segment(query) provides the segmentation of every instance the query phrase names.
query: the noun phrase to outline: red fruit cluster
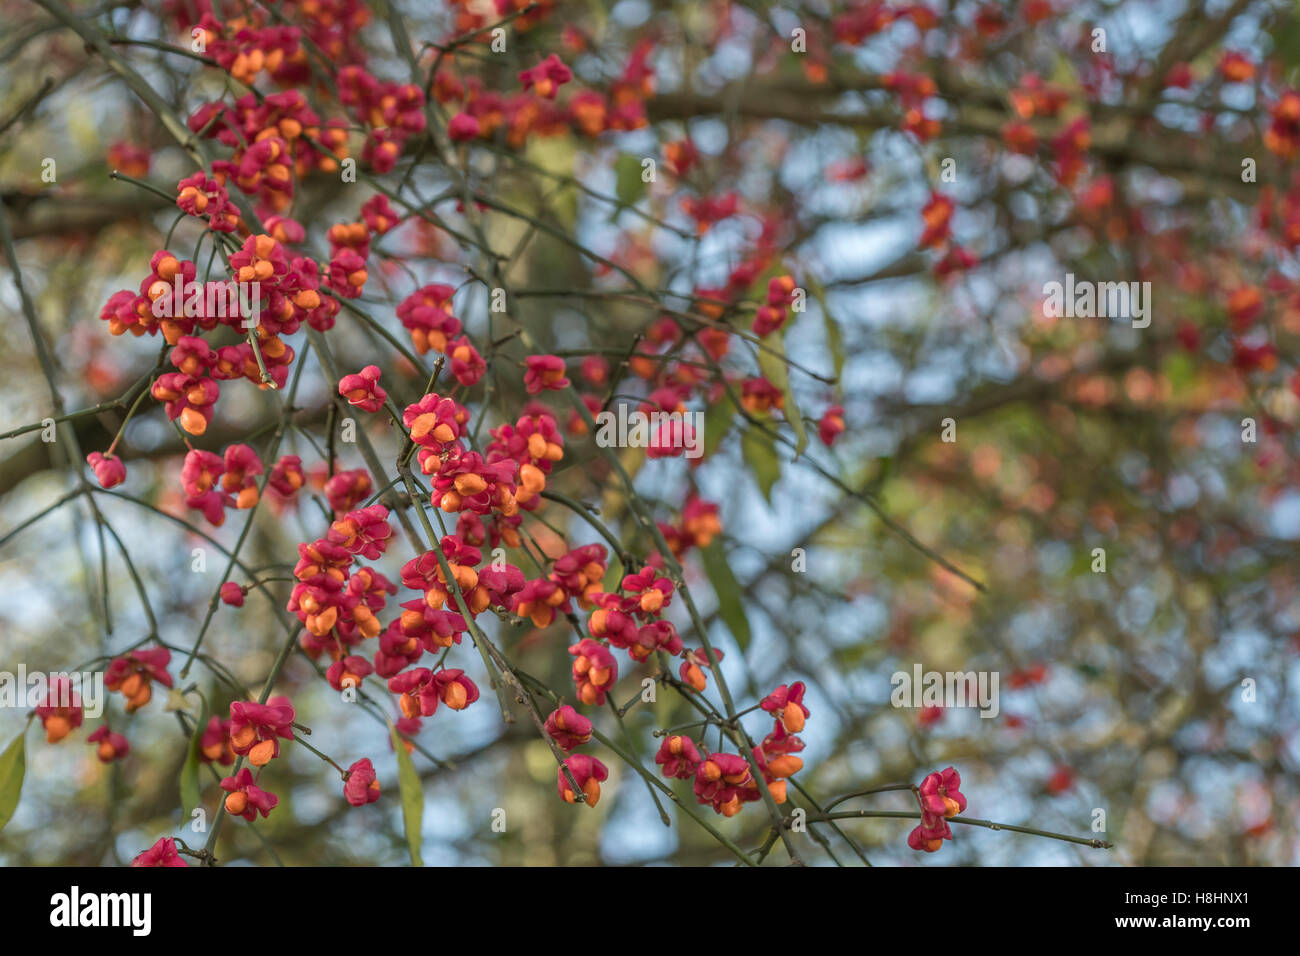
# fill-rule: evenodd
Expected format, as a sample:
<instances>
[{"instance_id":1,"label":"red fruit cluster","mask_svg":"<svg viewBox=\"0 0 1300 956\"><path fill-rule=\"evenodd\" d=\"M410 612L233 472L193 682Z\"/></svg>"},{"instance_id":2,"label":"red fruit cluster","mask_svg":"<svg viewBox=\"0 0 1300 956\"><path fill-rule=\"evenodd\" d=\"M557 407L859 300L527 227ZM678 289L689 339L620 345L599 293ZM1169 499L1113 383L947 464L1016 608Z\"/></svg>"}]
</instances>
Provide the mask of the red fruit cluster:
<instances>
[{"instance_id":1,"label":"red fruit cluster","mask_svg":"<svg viewBox=\"0 0 1300 956\"><path fill-rule=\"evenodd\" d=\"M700 744L683 735L668 735L664 739L655 758L666 778L693 779L693 790L698 802L727 817L735 816L745 803L761 800L762 794L750 764L743 755L721 752L710 753ZM768 790L777 804L785 804L787 797L786 779L801 770L804 762L796 754L804 748L804 742L786 730L778 720L773 730L750 752Z\"/></svg>"},{"instance_id":2,"label":"red fruit cluster","mask_svg":"<svg viewBox=\"0 0 1300 956\"><path fill-rule=\"evenodd\" d=\"M211 524L219 526L224 522L226 508L247 509L257 505L259 494L256 476L263 474L263 466L255 451L248 445L238 443L227 446L222 455L194 448L186 455L181 473L181 480L188 507L201 511Z\"/></svg>"},{"instance_id":3,"label":"red fruit cluster","mask_svg":"<svg viewBox=\"0 0 1300 956\"><path fill-rule=\"evenodd\" d=\"M927 775L917 789L916 793L922 814L921 823L912 830L908 837L908 844L912 849L927 852L934 852L941 848L943 841L952 839L951 829L946 821L966 809L967 801L960 791L960 775L954 768L949 767L944 770Z\"/></svg>"},{"instance_id":4,"label":"red fruit cluster","mask_svg":"<svg viewBox=\"0 0 1300 956\"><path fill-rule=\"evenodd\" d=\"M382 192L364 202L355 220L336 222L327 230L328 260L303 253L305 230L292 216L297 184L317 173L337 173L361 134L360 161L377 175L389 172L428 135L429 96L448 107L447 137L464 144L495 139L517 149L533 138L639 129L647 124L645 104L654 91L653 38L634 44L606 91L587 89L555 53L518 72L516 90L490 90L481 79L438 68L427 87L382 79L368 68L357 35L372 16L359 0L289 2L293 25L257 6L232 14L203 0L197 4L167 4L167 16L182 34L196 28L208 58L249 92L201 104L187 119L190 131L216 148L221 158L175 182L175 206L199 223L224 260L226 276L256 296L223 302L197 282L199 266L160 248L136 291L115 292L101 311L112 335L164 335L170 368L153 379L150 393L189 437L207 434L225 383L244 378L261 388L283 388L297 354L286 340L304 326L327 333L345 301L358 299L371 279L372 246L402 221ZM287 608L302 623L301 646L313 659L327 653L326 682L342 693L377 675L395 697L400 734L412 735L440 706L461 711L480 697L471 679L444 659L485 611L547 627L578 609L590 611L588 632L569 648L576 696L585 705L602 705L617 680L619 649L638 665L661 653L680 658L680 687L702 693L722 653L686 648L668 616L676 589L664 570L668 555L651 553L642 568L627 568L615 591L603 590L609 559L605 544L573 546L533 579L501 559L484 564L484 548L522 547L522 517L542 506L549 477L565 457L565 440L554 411L531 400L516 420L492 428L487 446L475 449L463 393L486 375L487 363L453 311L454 287L429 283L405 296L396 311L418 354L440 353L455 384L406 406L401 417L434 507L457 516L455 532L401 566L401 585L418 593L393 619L381 620L398 586L359 562L380 560L394 533L369 472L322 465L308 478L297 455L264 464L251 445L231 444L221 452L191 446L180 471L186 504L220 526L228 508L251 509L260 501L259 481L283 504L310 482L326 498L333 518L321 538L301 543ZM627 369L648 384L641 412L686 412L689 402L718 402L733 387L752 413L784 407L785 392L763 376L711 378L703 365L723 359L733 336L730 312L747 312L767 281L752 327L760 338L784 331L795 303L796 283L776 262L795 237L777 217L743 207L739 194L694 192L680 206L698 235L741 215L758 226L723 287L694 289L691 308L710 323L689 333L668 315L654 323ZM251 765L222 780L227 812L250 820L270 814L278 798L259 787L257 775L294 736L294 708L285 697L262 703L240 700L201 730L200 758L229 767L241 756ZM710 753L680 735L666 740L661 762L669 776L694 779L698 800L729 816L760 793L748 758ZM802 684L779 687L762 705L777 715L775 729L748 756L779 800L784 800L784 779L799 768ZM109 664L107 677L134 711L150 699L152 682L171 687L166 648L132 651ZM722 530L717 504L691 494L676 521L658 525L673 558L710 545ZM496 16L510 16L513 30L526 31L552 14L551 1L499 0L495 7L454 0L456 27L469 43ZM833 34L842 42L856 42L903 17L928 30L923 13L872 4L836 15ZM594 756L572 753L558 772L560 797L595 805L609 770ZM529 397L572 387L566 360L558 354L529 354L517 377ZM341 377L337 392L353 406L373 414L389 402L377 365ZM573 706L561 705L546 719L546 732L565 753L590 742L595 728ZM373 802L381 793L371 760L361 759L343 773L345 799L354 807ZM266 84L308 86L319 58L332 73L319 114L297 89L266 93ZM898 73L885 84L918 111L934 91L924 76ZM690 138L666 145L663 156L676 176L686 177L702 160ZM80 706L38 708L51 740L81 724ZM125 468L111 448L86 460L105 489L124 481ZM651 436L651 458L679 456L696 436L680 429ZM106 762L127 754L126 740L103 725L90 738ZM582 362L582 378L593 389L614 385L610 362L592 355ZM147 174L149 157L116 144L109 159L127 175ZM168 840L137 857L138 865L184 865ZM258 584L226 581L218 596L236 609ZM842 408L834 406L823 421L823 442L843 427ZM903 124L923 139L934 134L923 117ZM580 31L569 29L565 40L575 52L587 44ZM598 396L585 395L588 410L601 409Z\"/></svg>"},{"instance_id":5,"label":"red fruit cluster","mask_svg":"<svg viewBox=\"0 0 1300 956\"><path fill-rule=\"evenodd\" d=\"M232 151L229 158L213 161L211 172L217 183L228 188L232 185L252 200L254 211L262 221L285 212L294 200L294 184L314 171L335 172L347 154L347 138L342 117L323 123L298 90L288 90L259 98L251 92L228 104L220 101L205 103L189 116L188 126L196 135L215 140ZM301 225L286 219L285 237L291 241L301 240Z\"/></svg>"},{"instance_id":6,"label":"red fruit cluster","mask_svg":"<svg viewBox=\"0 0 1300 956\"><path fill-rule=\"evenodd\" d=\"M46 734L47 743L57 743L82 724L84 719L83 704L80 695L73 687L71 680L65 675L53 675L47 679L42 701L34 710L36 717L41 721Z\"/></svg>"},{"instance_id":7,"label":"red fruit cluster","mask_svg":"<svg viewBox=\"0 0 1300 956\"><path fill-rule=\"evenodd\" d=\"M249 763L260 769L280 754L280 739L292 740L295 711L287 697L272 697L266 704L249 701L233 701L230 706L230 718L229 737L231 748L236 755L247 756Z\"/></svg>"},{"instance_id":8,"label":"red fruit cluster","mask_svg":"<svg viewBox=\"0 0 1300 956\"><path fill-rule=\"evenodd\" d=\"M388 595L396 593L397 587L372 568L352 566L356 556L377 559L386 549L391 530L387 522L388 512L382 504L347 512L334 522L325 538L299 545L299 560L293 571L298 583L293 587L287 607L306 626L301 642L305 651L314 658L326 651L335 662L365 639L377 637L383 629L377 615L385 607Z\"/></svg>"},{"instance_id":9,"label":"red fruit cluster","mask_svg":"<svg viewBox=\"0 0 1300 956\"><path fill-rule=\"evenodd\" d=\"M658 526L674 557L679 560L689 553L692 548L706 548L722 530L718 504L691 494L682 507L680 520L676 525L659 522ZM649 562L650 566L660 568L664 565L662 556L656 553Z\"/></svg>"},{"instance_id":10,"label":"red fruit cluster","mask_svg":"<svg viewBox=\"0 0 1300 956\"><path fill-rule=\"evenodd\" d=\"M654 45L647 41L634 46L620 77L610 85L609 95L590 89L578 89L562 104L557 97L561 87L573 81L573 72L555 54L517 75L524 92L506 95L486 88L477 76L462 80L441 69L435 76L433 87L438 102L459 107L448 122L447 135L454 141L492 140L500 130L510 148L522 147L529 137L555 137L572 131L591 138L607 131L631 131L648 125L643 101L654 91L653 71L647 64Z\"/></svg>"},{"instance_id":11,"label":"red fruit cluster","mask_svg":"<svg viewBox=\"0 0 1300 956\"><path fill-rule=\"evenodd\" d=\"M157 682L170 689L174 683L167 669L171 655L167 648L160 647L147 650L133 650L111 661L103 676L108 690L121 693L126 700L126 709L129 714L146 705L152 699L152 683Z\"/></svg>"},{"instance_id":12,"label":"red fruit cluster","mask_svg":"<svg viewBox=\"0 0 1300 956\"><path fill-rule=\"evenodd\" d=\"M764 337L780 329L784 324L788 316L788 308L795 300L796 284L792 276L784 275L769 280L766 303L757 310L753 330L756 335Z\"/></svg>"}]
</instances>

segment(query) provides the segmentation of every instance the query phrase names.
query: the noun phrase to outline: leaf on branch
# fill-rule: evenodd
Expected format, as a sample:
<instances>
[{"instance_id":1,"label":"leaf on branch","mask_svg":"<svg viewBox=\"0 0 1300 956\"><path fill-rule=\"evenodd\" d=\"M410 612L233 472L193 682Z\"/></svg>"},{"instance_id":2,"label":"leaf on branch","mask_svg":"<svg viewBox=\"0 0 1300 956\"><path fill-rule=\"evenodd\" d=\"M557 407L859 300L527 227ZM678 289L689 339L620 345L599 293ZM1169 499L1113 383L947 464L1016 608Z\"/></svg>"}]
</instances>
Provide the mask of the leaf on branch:
<instances>
[{"instance_id":1,"label":"leaf on branch","mask_svg":"<svg viewBox=\"0 0 1300 956\"><path fill-rule=\"evenodd\" d=\"M729 564L720 538L715 538L708 546L701 549L701 557L704 569L718 599L718 613L725 623L742 651L746 651L751 639L751 631L740 596L741 588Z\"/></svg>"},{"instance_id":2,"label":"leaf on branch","mask_svg":"<svg viewBox=\"0 0 1300 956\"><path fill-rule=\"evenodd\" d=\"M845 356L842 335L839 323L833 315L828 305L824 288L816 280L809 278L805 281L810 293L819 306L822 314L825 335L834 365L834 375L837 380L841 379Z\"/></svg>"},{"instance_id":3,"label":"leaf on branch","mask_svg":"<svg viewBox=\"0 0 1300 956\"><path fill-rule=\"evenodd\" d=\"M201 804L201 789L199 773L200 767L201 739L205 731L209 716L207 704L205 699L195 724L181 771L179 784L181 803L184 814L189 817Z\"/></svg>"},{"instance_id":4,"label":"leaf on branch","mask_svg":"<svg viewBox=\"0 0 1300 956\"><path fill-rule=\"evenodd\" d=\"M646 452L644 448L633 446L621 450L619 454L620 462L630 478L635 478L647 460Z\"/></svg>"},{"instance_id":5,"label":"leaf on branch","mask_svg":"<svg viewBox=\"0 0 1300 956\"><path fill-rule=\"evenodd\" d=\"M783 413L793 429L796 437L795 457L800 456L808 444L808 437L803 417L792 390L787 363L784 352L784 342L768 342L772 348L779 351L779 355L767 350L760 350L758 354L758 362L764 376L784 394Z\"/></svg>"},{"instance_id":6,"label":"leaf on branch","mask_svg":"<svg viewBox=\"0 0 1300 956\"><path fill-rule=\"evenodd\" d=\"M635 205L646 193L646 184L642 178L642 161L637 157L630 154L621 154L613 165L616 175L616 194L618 199L626 205Z\"/></svg>"},{"instance_id":7,"label":"leaf on branch","mask_svg":"<svg viewBox=\"0 0 1300 956\"><path fill-rule=\"evenodd\" d=\"M781 469L780 460L777 456L773 440L770 435L756 427L751 426L745 429L742 435L742 454L766 500L771 504L771 489L780 476Z\"/></svg>"},{"instance_id":8,"label":"leaf on branch","mask_svg":"<svg viewBox=\"0 0 1300 956\"><path fill-rule=\"evenodd\" d=\"M26 726L23 731L0 755L0 831L7 824L17 807L25 774L25 744Z\"/></svg>"},{"instance_id":9,"label":"leaf on branch","mask_svg":"<svg viewBox=\"0 0 1300 956\"><path fill-rule=\"evenodd\" d=\"M706 458L714 454L731 428L735 418L733 406L727 401L719 401L709 405L705 412L704 425L704 436L703 451Z\"/></svg>"},{"instance_id":10,"label":"leaf on branch","mask_svg":"<svg viewBox=\"0 0 1300 956\"><path fill-rule=\"evenodd\" d=\"M422 834L422 824L424 800L420 779L414 767L413 763L395 726L389 723L390 735L397 758L399 787L405 833L412 865L420 868L424 865L421 856Z\"/></svg>"}]
</instances>

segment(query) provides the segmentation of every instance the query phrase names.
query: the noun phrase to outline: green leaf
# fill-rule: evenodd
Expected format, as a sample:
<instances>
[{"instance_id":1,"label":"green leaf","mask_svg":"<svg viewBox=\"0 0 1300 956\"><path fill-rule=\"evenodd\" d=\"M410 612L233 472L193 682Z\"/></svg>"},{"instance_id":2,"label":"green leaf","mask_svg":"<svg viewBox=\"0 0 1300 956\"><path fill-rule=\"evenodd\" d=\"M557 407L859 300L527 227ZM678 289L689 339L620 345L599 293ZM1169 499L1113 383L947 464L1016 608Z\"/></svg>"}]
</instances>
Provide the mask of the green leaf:
<instances>
[{"instance_id":1,"label":"green leaf","mask_svg":"<svg viewBox=\"0 0 1300 956\"><path fill-rule=\"evenodd\" d=\"M399 787L405 832L412 865L418 867L424 866L420 853L422 841L422 822L424 802L420 778L396 728L390 723L390 735L397 756Z\"/></svg>"},{"instance_id":2,"label":"green leaf","mask_svg":"<svg viewBox=\"0 0 1300 956\"><path fill-rule=\"evenodd\" d=\"M838 322L834 317L827 303L824 289L816 280L808 279L806 283L809 292L818 303L822 315L825 334L831 353L834 366L834 373L837 380L841 378L845 357L843 345L842 333Z\"/></svg>"},{"instance_id":3,"label":"green leaf","mask_svg":"<svg viewBox=\"0 0 1300 956\"><path fill-rule=\"evenodd\" d=\"M808 437L803 417L792 390L783 342L769 341L769 346L781 354L775 354L774 351L760 350L758 354L758 363L763 374L771 383L781 390L784 396L783 413L795 432L796 439L795 458L801 455L808 443Z\"/></svg>"},{"instance_id":4,"label":"green leaf","mask_svg":"<svg viewBox=\"0 0 1300 956\"><path fill-rule=\"evenodd\" d=\"M619 591L621 581L627 572L622 563L617 557L611 556L610 563L602 580L602 588L605 593L613 593Z\"/></svg>"},{"instance_id":5,"label":"green leaf","mask_svg":"<svg viewBox=\"0 0 1300 956\"><path fill-rule=\"evenodd\" d=\"M23 731L6 749L0 756L0 831L7 824L15 811L18 804L25 773L25 742L26 726Z\"/></svg>"},{"instance_id":6,"label":"green leaf","mask_svg":"<svg viewBox=\"0 0 1300 956\"><path fill-rule=\"evenodd\" d=\"M841 330L838 322L827 308L822 306L823 323L828 344L831 351L834 369L834 374L837 381L841 378L845 357Z\"/></svg>"},{"instance_id":7,"label":"green leaf","mask_svg":"<svg viewBox=\"0 0 1300 956\"><path fill-rule=\"evenodd\" d=\"M720 401L712 404L706 409L703 427L704 431L704 454L707 458L716 452L725 436L729 432L734 420L734 408L728 401Z\"/></svg>"},{"instance_id":8,"label":"green leaf","mask_svg":"<svg viewBox=\"0 0 1300 956\"><path fill-rule=\"evenodd\" d=\"M705 572L717 596L719 616L723 619L742 651L746 650L751 640L751 631L741 599L741 588L728 562L720 538L715 538L708 547L701 549L701 558Z\"/></svg>"},{"instance_id":9,"label":"green leaf","mask_svg":"<svg viewBox=\"0 0 1300 956\"><path fill-rule=\"evenodd\" d=\"M616 175L616 195L621 202L627 205L633 205L643 197L646 191L646 184L642 178L642 159L630 154L621 154L613 165Z\"/></svg>"},{"instance_id":10,"label":"green leaf","mask_svg":"<svg viewBox=\"0 0 1300 956\"><path fill-rule=\"evenodd\" d=\"M1183 395L1189 389L1195 385L1196 369L1192 359L1186 353L1177 352L1170 355L1163 364L1162 371L1170 383L1172 392L1175 396Z\"/></svg>"},{"instance_id":11,"label":"green leaf","mask_svg":"<svg viewBox=\"0 0 1300 956\"><path fill-rule=\"evenodd\" d=\"M630 447L621 450L617 453L620 461L629 478L634 478L646 462L647 458L645 449L640 447Z\"/></svg>"},{"instance_id":12,"label":"green leaf","mask_svg":"<svg viewBox=\"0 0 1300 956\"><path fill-rule=\"evenodd\" d=\"M766 500L771 504L771 489L780 475L781 465L776 453L773 440L770 435L756 427L751 426L745 429L742 435L742 454Z\"/></svg>"},{"instance_id":13,"label":"green leaf","mask_svg":"<svg viewBox=\"0 0 1300 956\"><path fill-rule=\"evenodd\" d=\"M1288 82L1300 66L1300 19L1293 17L1279 17L1271 31L1275 57L1287 68Z\"/></svg>"},{"instance_id":14,"label":"green leaf","mask_svg":"<svg viewBox=\"0 0 1300 956\"><path fill-rule=\"evenodd\" d=\"M206 698L203 698L203 704L192 734L185 761L182 767L179 782L181 803L184 814L189 817L201 804L201 789L199 772L200 768L201 739L205 731L209 716Z\"/></svg>"}]
</instances>

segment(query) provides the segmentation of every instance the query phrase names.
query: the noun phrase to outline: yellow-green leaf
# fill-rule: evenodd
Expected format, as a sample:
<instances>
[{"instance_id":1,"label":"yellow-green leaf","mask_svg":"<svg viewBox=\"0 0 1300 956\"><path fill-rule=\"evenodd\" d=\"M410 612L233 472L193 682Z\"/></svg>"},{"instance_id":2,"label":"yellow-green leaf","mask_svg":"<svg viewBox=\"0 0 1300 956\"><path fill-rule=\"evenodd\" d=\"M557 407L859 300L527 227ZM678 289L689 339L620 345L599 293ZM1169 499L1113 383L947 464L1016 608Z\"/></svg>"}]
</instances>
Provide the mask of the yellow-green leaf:
<instances>
[{"instance_id":1,"label":"yellow-green leaf","mask_svg":"<svg viewBox=\"0 0 1300 956\"><path fill-rule=\"evenodd\" d=\"M740 585L728 563L720 537L715 539L706 547L701 549L701 557L704 569L717 596L719 616L723 619L742 651L749 647L751 632L741 599Z\"/></svg>"},{"instance_id":2,"label":"yellow-green leaf","mask_svg":"<svg viewBox=\"0 0 1300 956\"><path fill-rule=\"evenodd\" d=\"M412 866L423 867L421 855L422 835L422 822L424 801L420 779L415 769L412 761L396 728L390 723L390 734L397 758L399 787L405 832Z\"/></svg>"},{"instance_id":3,"label":"yellow-green leaf","mask_svg":"<svg viewBox=\"0 0 1300 956\"><path fill-rule=\"evenodd\" d=\"M831 355L834 367L834 373L837 380L841 378L845 359L841 329L828 306L824 288L817 282L809 278L807 282L808 290L819 305L823 320L824 332Z\"/></svg>"},{"instance_id":4,"label":"yellow-green leaf","mask_svg":"<svg viewBox=\"0 0 1300 956\"><path fill-rule=\"evenodd\" d=\"M646 185L642 178L642 160L632 154L621 154L613 165L616 175L616 194L618 199L626 205L634 205L645 195Z\"/></svg>"},{"instance_id":5,"label":"yellow-green leaf","mask_svg":"<svg viewBox=\"0 0 1300 956\"><path fill-rule=\"evenodd\" d=\"M6 749L0 756L0 829L4 828L14 813L18 804L25 773L25 742L26 726L23 731Z\"/></svg>"},{"instance_id":6,"label":"yellow-green leaf","mask_svg":"<svg viewBox=\"0 0 1300 956\"><path fill-rule=\"evenodd\" d=\"M734 419L734 410L732 405L724 400L710 404L706 411L703 425L704 431L704 438L703 449L705 457L713 455L717 450L726 434L730 429Z\"/></svg>"},{"instance_id":7,"label":"yellow-green leaf","mask_svg":"<svg viewBox=\"0 0 1300 956\"><path fill-rule=\"evenodd\" d=\"M203 698L203 703L188 746L186 758L181 770L179 785L182 809L186 816L191 815L194 810L200 806L201 798L201 789L199 771L200 767L201 739L205 731L209 716L206 698Z\"/></svg>"},{"instance_id":8,"label":"yellow-green leaf","mask_svg":"<svg viewBox=\"0 0 1300 956\"><path fill-rule=\"evenodd\" d=\"M742 432L742 454L766 500L771 503L771 489L780 475L780 460L777 456L772 438L769 434L752 425Z\"/></svg>"},{"instance_id":9,"label":"yellow-green leaf","mask_svg":"<svg viewBox=\"0 0 1300 956\"><path fill-rule=\"evenodd\" d=\"M795 432L796 440L795 457L801 455L809 441L804 421L791 387L788 367L784 352L783 342L773 340L769 340L768 345L774 351L760 350L758 357L759 366L765 377L775 386L780 389L784 396L783 413Z\"/></svg>"}]
</instances>

